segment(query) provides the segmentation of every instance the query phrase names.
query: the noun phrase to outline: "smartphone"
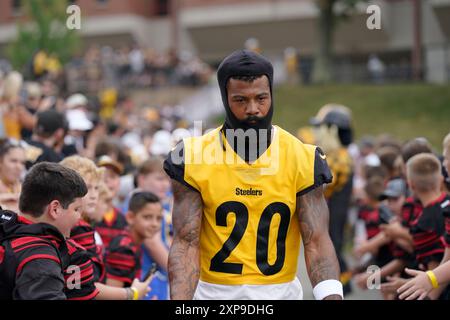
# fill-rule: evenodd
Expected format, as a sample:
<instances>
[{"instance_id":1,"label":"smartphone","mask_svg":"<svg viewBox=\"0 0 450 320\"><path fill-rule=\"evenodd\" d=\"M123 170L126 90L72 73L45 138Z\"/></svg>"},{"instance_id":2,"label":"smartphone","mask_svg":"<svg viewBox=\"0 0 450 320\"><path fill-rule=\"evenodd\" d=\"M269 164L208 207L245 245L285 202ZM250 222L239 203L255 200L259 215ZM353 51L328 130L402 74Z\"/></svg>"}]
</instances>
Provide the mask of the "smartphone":
<instances>
[{"instance_id":1,"label":"smartphone","mask_svg":"<svg viewBox=\"0 0 450 320\"><path fill-rule=\"evenodd\" d=\"M152 265L145 275L143 279L144 282L148 280L152 275L156 273L157 269L157 265L156 263L152 263Z\"/></svg>"},{"instance_id":2,"label":"smartphone","mask_svg":"<svg viewBox=\"0 0 450 320\"><path fill-rule=\"evenodd\" d=\"M379 208L379 212L380 222L384 224L389 224L391 220L395 217L395 214L386 206L385 205L381 205Z\"/></svg>"}]
</instances>

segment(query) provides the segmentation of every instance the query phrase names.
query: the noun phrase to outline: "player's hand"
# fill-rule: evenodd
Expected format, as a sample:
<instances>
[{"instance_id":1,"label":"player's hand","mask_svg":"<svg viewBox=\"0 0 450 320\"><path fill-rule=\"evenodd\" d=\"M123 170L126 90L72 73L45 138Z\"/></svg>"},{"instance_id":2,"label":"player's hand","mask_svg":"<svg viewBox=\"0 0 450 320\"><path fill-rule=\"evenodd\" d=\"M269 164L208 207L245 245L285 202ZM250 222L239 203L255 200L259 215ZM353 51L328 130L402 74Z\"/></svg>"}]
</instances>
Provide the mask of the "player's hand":
<instances>
[{"instance_id":1,"label":"player's hand","mask_svg":"<svg viewBox=\"0 0 450 320\"><path fill-rule=\"evenodd\" d=\"M428 294L433 288L428 276L426 272L422 271L405 268L406 273L415 277L411 279L397 290L400 299L411 300L417 299L418 300L422 300L426 298Z\"/></svg>"},{"instance_id":2,"label":"player's hand","mask_svg":"<svg viewBox=\"0 0 450 320\"><path fill-rule=\"evenodd\" d=\"M135 278L131 286L132 287L136 288L138 291L139 296L139 300L143 299L151 290L149 286L150 283L153 279L154 275L151 275L146 281L142 282Z\"/></svg>"}]
</instances>

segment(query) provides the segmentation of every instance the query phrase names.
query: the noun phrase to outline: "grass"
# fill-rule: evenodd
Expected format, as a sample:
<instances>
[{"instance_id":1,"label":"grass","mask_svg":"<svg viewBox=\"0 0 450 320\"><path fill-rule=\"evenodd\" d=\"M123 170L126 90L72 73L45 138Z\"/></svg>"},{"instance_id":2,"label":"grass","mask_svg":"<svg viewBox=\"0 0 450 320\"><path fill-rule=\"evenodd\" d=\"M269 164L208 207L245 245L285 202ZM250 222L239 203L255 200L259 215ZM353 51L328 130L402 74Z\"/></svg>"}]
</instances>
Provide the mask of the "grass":
<instances>
[{"instance_id":1,"label":"grass","mask_svg":"<svg viewBox=\"0 0 450 320\"><path fill-rule=\"evenodd\" d=\"M318 86L280 86L274 91L275 103L274 122L295 135L299 127L308 125L309 119L314 116L322 105L332 102L346 105L352 109L354 120L356 138L366 135L376 135L388 133L404 141L411 138L421 136L426 137L437 150L441 150L442 139L450 130L450 86L443 86L423 84L399 84L397 85L340 85Z\"/></svg>"}]
</instances>

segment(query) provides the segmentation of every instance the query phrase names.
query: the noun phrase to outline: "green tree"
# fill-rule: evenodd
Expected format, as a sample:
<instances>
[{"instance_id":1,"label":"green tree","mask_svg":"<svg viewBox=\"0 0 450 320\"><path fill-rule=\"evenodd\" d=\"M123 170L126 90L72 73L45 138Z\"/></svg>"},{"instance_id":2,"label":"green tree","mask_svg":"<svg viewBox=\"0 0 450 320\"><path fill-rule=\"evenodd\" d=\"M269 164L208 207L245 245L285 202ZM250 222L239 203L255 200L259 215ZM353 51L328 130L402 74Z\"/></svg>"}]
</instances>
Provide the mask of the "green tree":
<instances>
[{"instance_id":1,"label":"green tree","mask_svg":"<svg viewBox=\"0 0 450 320\"><path fill-rule=\"evenodd\" d=\"M24 0L22 8L25 19L17 23L17 38L7 47L7 54L13 65L16 69L21 70L29 63L34 53L39 50L43 50L49 54L53 54L63 63L67 62L73 54L79 44L79 38L75 30L69 30L66 26L66 20L68 16L65 12L69 1L55 0Z\"/></svg>"},{"instance_id":2,"label":"green tree","mask_svg":"<svg viewBox=\"0 0 450 320\"><path fill-rule=\"evenodd\" d=\"M349 17L355 8L356 4L359 2L367 2L367 0L316 0L316 4L319 10L318 26L319 34L319 45L314 64L313 79L314 83L329 83L332 79L331 71L333 54L333 48L334 32L339 21Z\"/></svg>"}]
</instances>

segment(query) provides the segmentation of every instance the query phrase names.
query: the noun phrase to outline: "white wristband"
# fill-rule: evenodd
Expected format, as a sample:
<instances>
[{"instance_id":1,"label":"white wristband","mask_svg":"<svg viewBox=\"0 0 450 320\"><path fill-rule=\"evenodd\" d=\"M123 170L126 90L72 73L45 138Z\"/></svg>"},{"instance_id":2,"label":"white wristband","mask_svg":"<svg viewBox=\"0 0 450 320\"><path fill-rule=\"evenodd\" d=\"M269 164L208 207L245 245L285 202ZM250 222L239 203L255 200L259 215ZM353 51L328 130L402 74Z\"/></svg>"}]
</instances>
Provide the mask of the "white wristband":
<instances>
[{"instance_id":1,"label":"white wristband","mask_svg":"<svg viewBox=\"0 0 450 320\"><path fill-rule=\"evenodd\" d=\"M343 300L343 287L341 282L337 280L331 279L330 280L326 280L322 281L315 286L313 290L313 294L316 300L322 300L328 296L333 295L338 295L342 297Z\"/></svg>"}]
</instances>

